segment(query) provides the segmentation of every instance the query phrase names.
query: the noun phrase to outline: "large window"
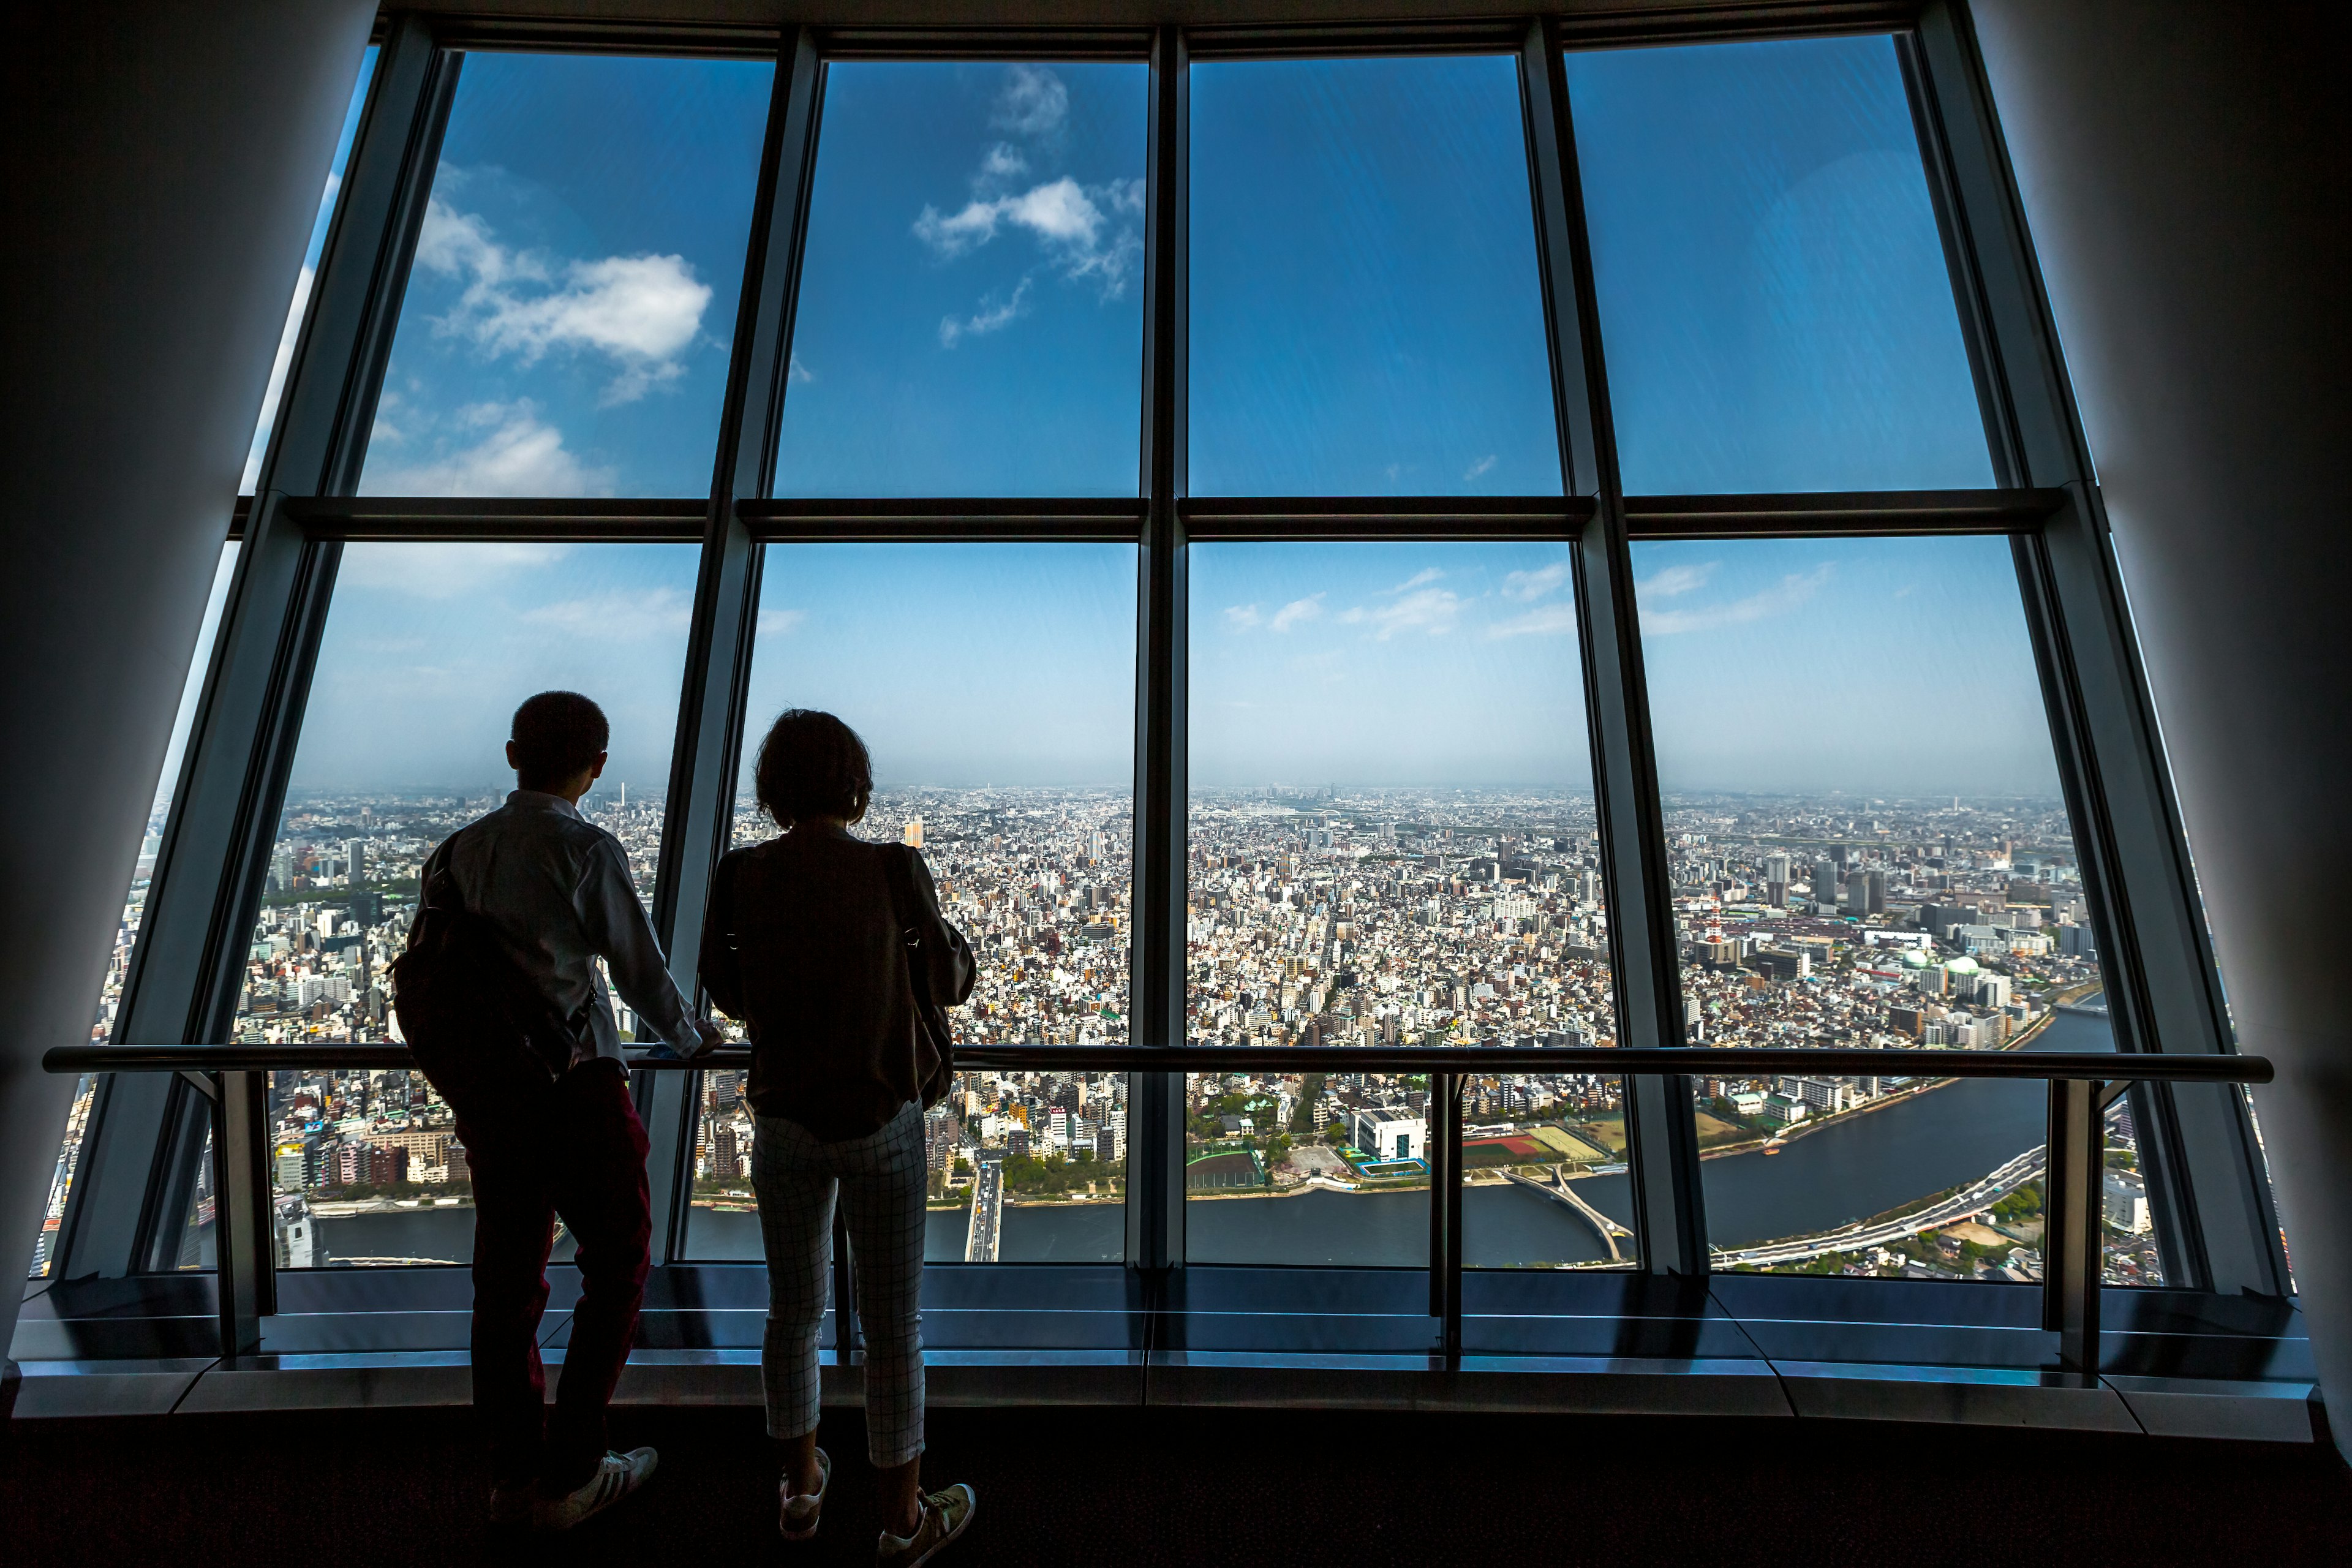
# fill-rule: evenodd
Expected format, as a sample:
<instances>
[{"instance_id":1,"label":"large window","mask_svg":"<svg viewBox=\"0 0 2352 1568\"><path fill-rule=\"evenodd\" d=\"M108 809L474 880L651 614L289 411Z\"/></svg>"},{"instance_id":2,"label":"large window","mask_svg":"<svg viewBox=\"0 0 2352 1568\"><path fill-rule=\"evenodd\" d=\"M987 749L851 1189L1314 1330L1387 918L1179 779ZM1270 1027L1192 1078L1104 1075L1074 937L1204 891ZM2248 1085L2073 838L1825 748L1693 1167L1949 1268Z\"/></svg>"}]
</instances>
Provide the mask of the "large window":
<instances>
[{"instance_id":1,"label":"large window","mask_svg":"<svg viewBox=\"0 0 2352 1568\"><path fill-rule=\"evenodd\" d=\"M1146 70L1137 63L932 64L849 62L830 67L777 469L780 494L808 496L1136 495L1139 428Z\"/></svg>"},{"instance_id":2,"label":"large window","mask_svg":"<svg viewBox=\"0 0 2352 1568\"><path fill-rule=\"evenodd\" d=\"M1467 58L1203 63L1191 76L1189 482L1193 495L1495 495L1559 493L1559 472L1517 91L1509 58Z\"/></svg>"},{"instance_id":3,"label":"large window","mask_svg":"<svg viewBox=\"0 0 2352 1568\"><path fill-rule=\"evenodd\" d=\"M1866 37L1574 53L1567 58L1624 485L1632 493L1898 489L1983 486L1992 481L1983 428L1894 41Z\"/></svg>"},{"instance_id":4,"label":"large window","mask_svg":"<svg viewBox=\"0 0 2352 1568\"><path fill-rule=\"evenodd\" d=\"M621 837L644 895L654 887L695 565L692 547L663 544L376 543L346 545L239 995L236 1030L245 1040L333 1042L397 1038L387 973L415 912L421 866L444 837L499 805L514 783L502 754L511 712L520 700L550 687L582 690L599 701L613 726L608 765L580 812ZM462 1263L470 1256L470 1177L451 1113L419 1073L285 1071L272 1075L270 1162L281 1264ZM635 1021L614 998L623 1038L635 1037Z\"/></svg>"},{"instance_id":5,"label":"large window","mask_svg":"<svg viewBox=\"0 0 2352 1568\"><path fill-rule=\"evenodd\" d=\"M970 1003L955 1014L959 1038L979 1044L1122 1044L1128 1039L1133 809L1134 547L1121 544L789 544L766 546L732 840L740 847L773 837L777 826L753 801L751 771L764 728L786 708L832 710L862 734L872 756L877 791L856 836L920 848L948 918L971 942L979 971ZM931 1198L929 1254L934 1261L1115 1261L1123 1255L1127 1080L1118 1073L1007 1074L967 1071L927 1120ZM759 1257L761 1245L748 1178L756 1120L739 1069L706 1073L697 1124L693 1245L698 1256Z\"/></svg>"},{"instance_id":6,"label":"large window","mask_svg":"<svg viewBox=\"0 0 2352 1568\"><path fill-rule=\"evenodd\" d=\"M1208 543L1192 547L1188 894L1191 1037L1207 1045L1594 1045L1616 1037L1570 556L1565 545L1425 542L1371 544ZM1192 1079L1186 1092L1187 1255L1195 1261L1421 1263L1426 1257L1432 1126L1426 1079L1383 1074L1238 1074ZM1507 1186L1502 1160L1478 1182L1465 1220L1499 1255L1518 1226L1485 1189ZM1494 1098L1505 1152L1542 1121L1518 1087ZM1545 1085L1544 1114L1587 1094L1580 1084Z\"/></svg>"},{"instance_id":7,"label":"large window","mask_svg":"<svg viewBox=\"0 0 2352 1568\"><path fill-rule=\"evenodd\" d=\"M1920 1048L1919 1069L1886 1079L1738 1075L1704 1079L1696 1106L1712 1243L1722 1266L1953 1279L2027 1279L2039 1276L2045 1098L2034 1083L1948 1079L1935 1071L1938 1053L1973 1048L2113 1049L2076 834L2063 798L2008 540L1969 537L1651 543L1634 548L1667 833L1687 1033L1712 1046L1893 1045ZM2108 1163L2118 1223L2107 1247L2112 1268L2128 1281L2161 1279L2127 1112L2118 1111Z\"/></svg>"},{"instance_id":8,"label":"large window","mask_svg":"<svg viewBox=\"0 0 2352 1568\"><path fill-rule=\"evenodd\" d=\"M766 63L476 53L466 57L418 243L362 477L363 493L425 496L661 496L707 494L772 74Z\"/></svg>"},{"instance_id":9,"label":"large window","mask_svg":"<svg viewBox=\"0 0 2352 1568\"><path fill-rule=\"evenodd\" d=\"M711 851L774 835L749 784L760 739L781 709L829 709L866 736L877 786L857 836L919 846L980 971L957 1031L974 1055L927 1121L932 1260L1423 1268L1436 1243L1475 1269L1696 1268L1996 1282L2042 1276L2042 1090L1950 1076L1971 1050L2227 1050L2217 978L2200 969L2186 852L2174 842L2072 416L2002 384L2062 375L2006 211L1929 55L1900 36L1774 37L1660 47L1549 22L1463 24L1360 55L1361 34L1159 31L965 39L787 32L782 62L750 38L645 58L499 52L395 25L337 159L320 297L370 304L290 321L278 379L309 450L365 454L357 495L295 495L256 512L221 646L274 799L192 768L193 811L229 861L156 876L158 911L205 931L266 861L249 943L162 1001L118 995L138 889L103 1005L190 1017L234 992L239 1038L322 1046L386 1035L384 977L432 847L501 798L506 717L533 689L585 689L613 715L614 763L583 809L620 836L665 933L700 931ZM268 1148L287 1266L461 1260L469 1232L462 1149L421 1079L318 1068L270 1084ZM2138 1092L2108 1115L2102 1206L2111 1282L2201 1279L2211 1228L2263 1205L2227 1126ZM747 1076L739 1058L638 1088L682 1259L756 1259ZM1686 1103L1659 1076L1533 1052L1697 1046L1905 1048L1916 1072L1694 1073ZM194 1097L179 1093L163 1227L143 1256L201 1265L210 1196ZM1461 1181L1459 1231L1432 1201L1446 1171Z\"/></svg>"}]
</instances>

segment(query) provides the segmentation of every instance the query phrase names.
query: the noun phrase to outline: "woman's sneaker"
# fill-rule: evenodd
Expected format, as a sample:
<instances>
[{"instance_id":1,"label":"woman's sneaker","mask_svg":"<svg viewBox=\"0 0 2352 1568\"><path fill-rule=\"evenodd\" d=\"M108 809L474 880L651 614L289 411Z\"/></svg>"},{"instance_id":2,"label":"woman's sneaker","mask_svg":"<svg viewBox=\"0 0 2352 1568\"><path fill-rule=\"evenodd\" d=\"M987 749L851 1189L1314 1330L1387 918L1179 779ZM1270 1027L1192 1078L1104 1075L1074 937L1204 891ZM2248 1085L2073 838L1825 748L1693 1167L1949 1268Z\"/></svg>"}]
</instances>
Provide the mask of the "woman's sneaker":
<instances>
[{"instance_id":1,"label":"woman's sneaker","mask_svg":"<svg viewBox=\"0 0 2352 1568\"><path fill-rule=\"evenodd\" d=\"M830 1461L826 1452L820 1447L814 1451L820 1478L818 1488L814 1493L793 1494L789 1490L789 1479L780 1481L780 1531L786 1540L803 1541L814 1537L819 1523L824 1495L829 1485Z\"/></svg>"},{"instance_id":2,"label":"woman's sneaker","mask_svg":"<svg viewBox=\"0 0 2352 1568\"><path fill-rule=\"evenodd\" d=\"M580 1487L561 1497L539 1500L533 1524L542 1531L568 1531L623 1500L653 1475L658 1459L655 1448L640 1447L627 1453L609 1452L601 1459L594 1473Z\"/></svg>"},{"instance_id":3,"label":"woman's sneaker","mask_svg":"<svg viewBox=\"0 0 2352 1568\"><path fill-rule=\"evenodd\" d=\"M976 1496L969 1485L958 1484L919 1499L919 1519L913 1536L903 1538L883 1531L877 1543L877 1562L889 1568L917 1568L958 1537L969 1523L976 1508Z\"/></svg>"}]
</instances>

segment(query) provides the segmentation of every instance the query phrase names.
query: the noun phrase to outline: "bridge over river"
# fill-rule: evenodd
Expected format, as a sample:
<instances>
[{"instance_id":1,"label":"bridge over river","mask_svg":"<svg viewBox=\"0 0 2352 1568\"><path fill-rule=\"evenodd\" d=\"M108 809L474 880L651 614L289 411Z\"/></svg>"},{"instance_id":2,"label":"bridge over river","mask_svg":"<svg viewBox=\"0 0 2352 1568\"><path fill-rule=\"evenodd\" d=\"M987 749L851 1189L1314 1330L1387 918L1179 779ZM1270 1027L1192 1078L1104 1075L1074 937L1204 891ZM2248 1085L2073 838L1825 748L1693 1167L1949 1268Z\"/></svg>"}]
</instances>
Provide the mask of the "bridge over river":
<instances>
[{"instance_id":1,"label":"bridge over river","mask_svg":"<svg viewBox=\"0 0 2352 1568\"><path fill-rule=\"evenodd\" d=\"M1509 1170L1502 1172L1507 1181L1538 1193L1571 1209L1591 1228L1607 1247L1611 1262L1623 1261L1625 1257L1619 1245L1620 1237L1630 1242L1634 1238L1632 1231L1598 1210L1575 1192L1562 1171L1556 1167L1550 1171L1551 1182L1538 1181Z\"/></svg>"}]
</instances>

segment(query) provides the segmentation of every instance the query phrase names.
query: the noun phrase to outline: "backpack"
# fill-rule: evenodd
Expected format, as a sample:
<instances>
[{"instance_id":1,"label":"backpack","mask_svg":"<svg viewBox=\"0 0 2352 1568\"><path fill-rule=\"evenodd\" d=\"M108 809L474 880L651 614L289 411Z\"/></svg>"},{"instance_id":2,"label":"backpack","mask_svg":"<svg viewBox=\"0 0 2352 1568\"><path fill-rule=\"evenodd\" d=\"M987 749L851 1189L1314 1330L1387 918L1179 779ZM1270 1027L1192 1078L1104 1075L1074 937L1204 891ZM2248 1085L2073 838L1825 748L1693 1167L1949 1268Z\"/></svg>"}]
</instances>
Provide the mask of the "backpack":
<instances>
[{"instance_id":1,"label":"backpack","mask_svg":"<svg viewBox=\"0 0 2352 1568\"><path fill-rule=\"evenodd\" d=\"M405 949L391 966L394 1010L404 1038L430 1084L461 1118L467 1120L542 1112L551 1100L554 1085L580 1055L587 1036L588 1005L566 1019L507 952L488 918L467 908L451 869L444 864L427 880Z\"/></svg>"},{"instance_id":2,"label":"backpack","mask_svg":"<svg viewBox=\"0 0 2352 1568\"><path fill-rule=\"evenodd\" d=\"M937 1060L921 1080L921 1104L927 1110L945 1099L951 1088L954 1074L952 1029L943 1005L932 995L922 945L925 939L920 902L915 891L912 874L914 850L905 846L881 846L894 919L900 928L908 954L908 967L919 1037L934 1051ZM950 928L946 933L951 940L957 936Z\"/></svg>"}]
</instances>

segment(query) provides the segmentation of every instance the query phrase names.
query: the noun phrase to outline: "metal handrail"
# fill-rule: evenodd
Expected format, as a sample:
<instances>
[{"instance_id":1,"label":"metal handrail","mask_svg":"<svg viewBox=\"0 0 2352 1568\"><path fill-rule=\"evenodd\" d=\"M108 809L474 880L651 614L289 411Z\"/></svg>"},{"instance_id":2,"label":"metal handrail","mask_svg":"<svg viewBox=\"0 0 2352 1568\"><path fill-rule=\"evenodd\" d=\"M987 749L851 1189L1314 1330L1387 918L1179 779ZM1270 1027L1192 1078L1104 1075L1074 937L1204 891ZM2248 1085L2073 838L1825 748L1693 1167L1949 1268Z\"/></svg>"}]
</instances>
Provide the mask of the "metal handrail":
<instances>
[{"instance_id":1,"label":"metal handrail","mask_svg":"<svg viewBox=\"0 0 2352 1568\"><path fill-rule=\"evenodd\" d=\"M2272 1062L2258 1056L1844 1047L1175 1047L973 1044L956 1047L958 1070L1187 1072L1224 1070L1426 1073L1432 1078L1432 1309L1448 1365L1458 1365L1462 1349L1461 1101L1464 1077L1473 1074L1597 1073L1613 1075L1886 1077L2045 1080L2050 1089L2044 1162L2043 1326L2059 1333L2061 1364L2071 1373L2095 1380L2098 1371L2105 1110L2132 1082L2244 1085L2274 1081ZM58 1047L44 1054L47 1072L173 1071L195 1080L215 1104L215 1224L223 1356L228 1360L259 1350L261 1317L275 1310L275 1275L268 1236L270 1189L263 1161L267 1072L299 1068L415 1069L407 1047L390 1042ZM686 1060L666 1053L628 1055L631 1068L670 1071L749 1066L751 1050L730 1045ZM845 1311L840 1343L855 1333Z\"/></svg>"}]
</instances>

